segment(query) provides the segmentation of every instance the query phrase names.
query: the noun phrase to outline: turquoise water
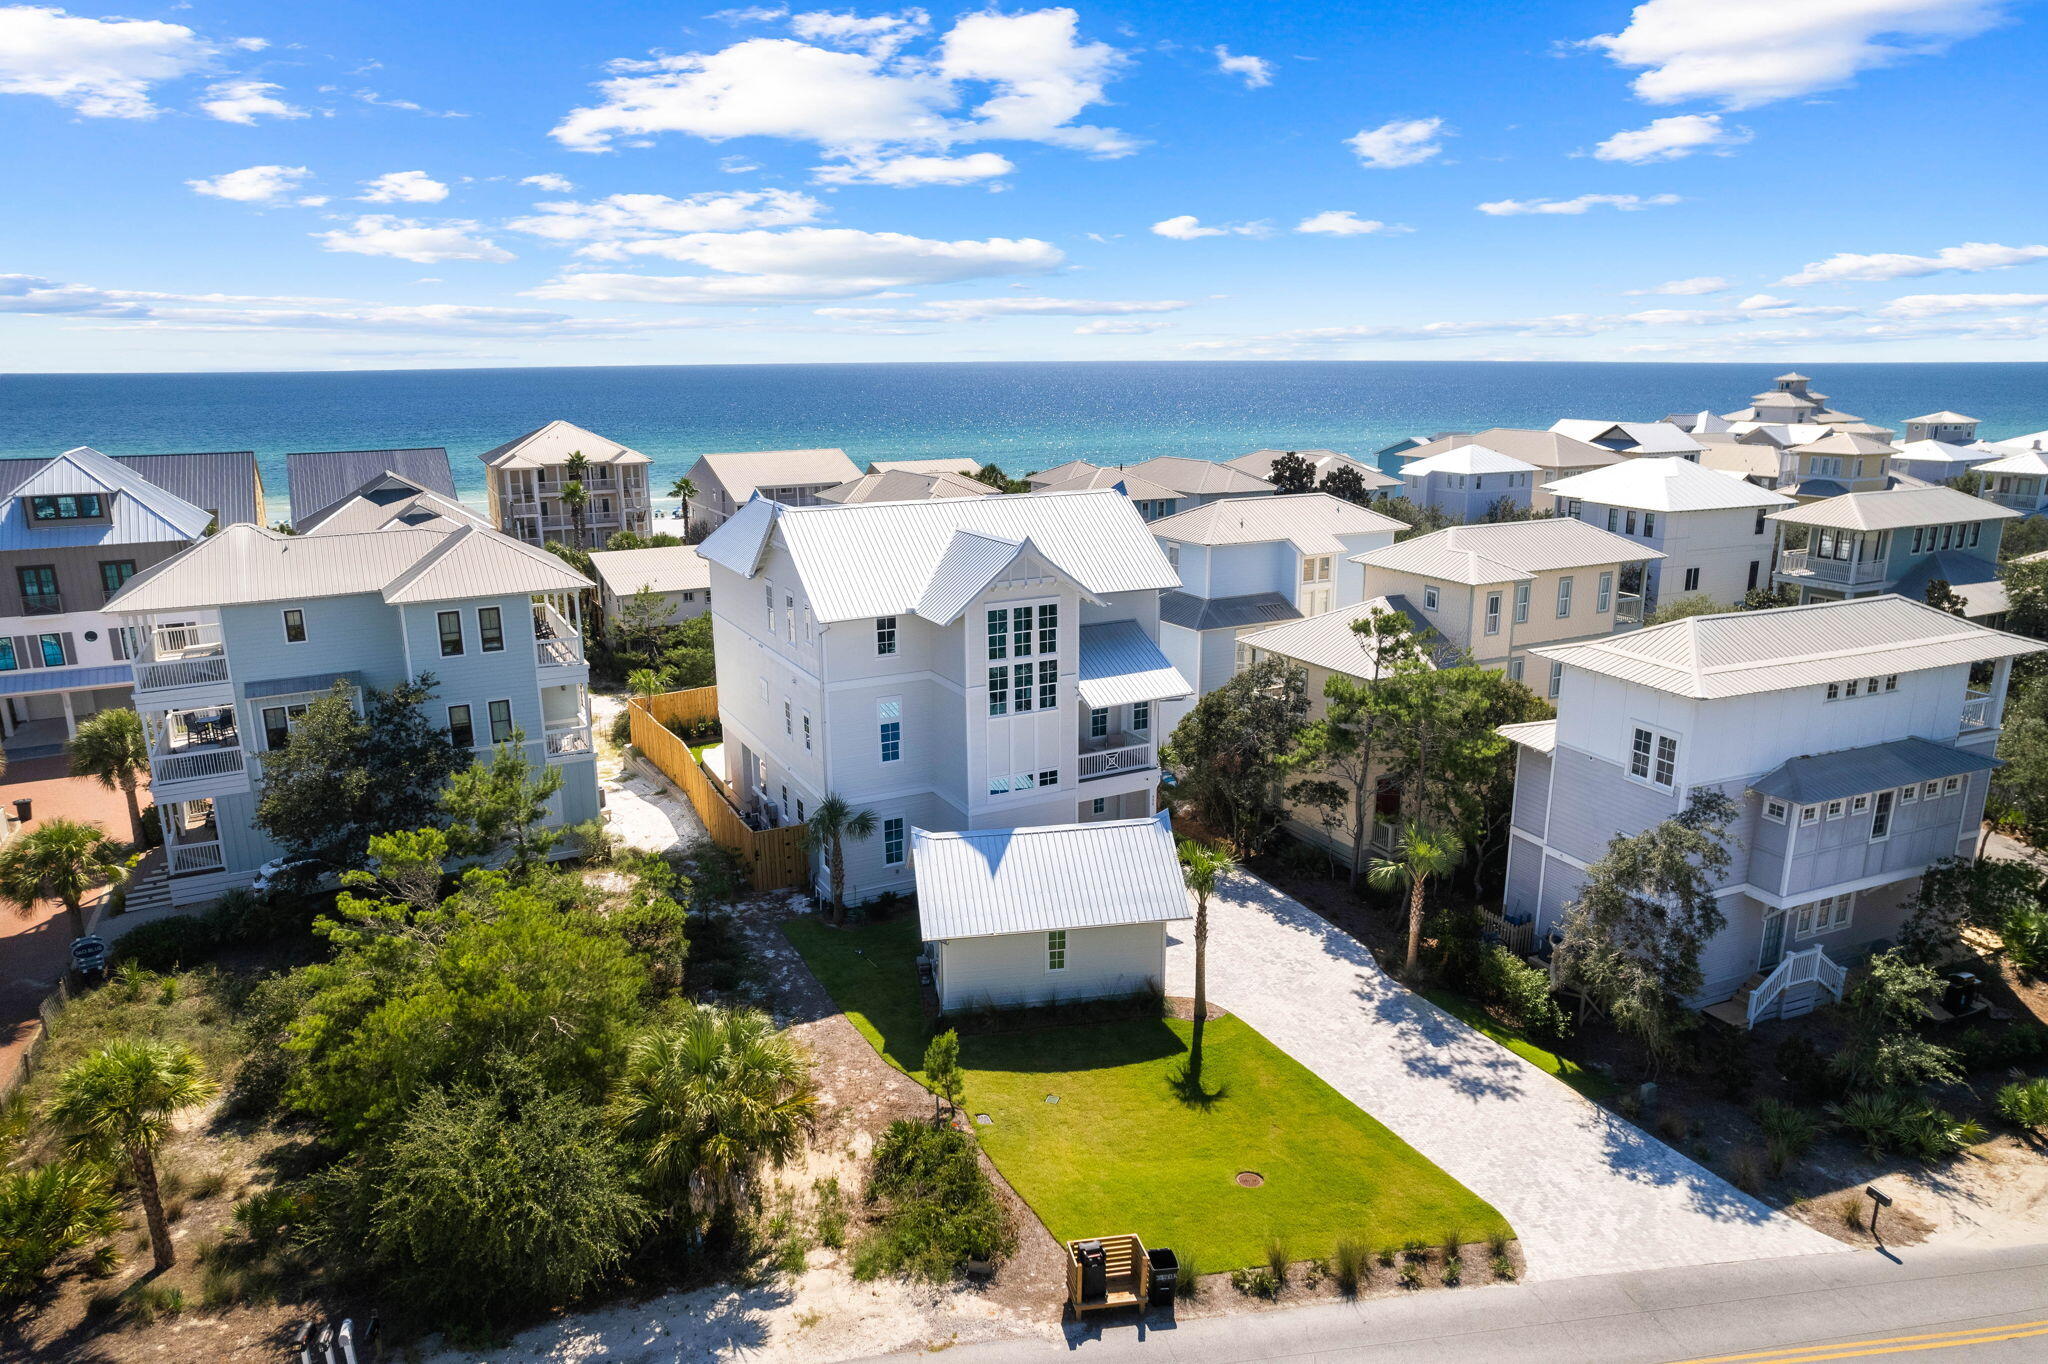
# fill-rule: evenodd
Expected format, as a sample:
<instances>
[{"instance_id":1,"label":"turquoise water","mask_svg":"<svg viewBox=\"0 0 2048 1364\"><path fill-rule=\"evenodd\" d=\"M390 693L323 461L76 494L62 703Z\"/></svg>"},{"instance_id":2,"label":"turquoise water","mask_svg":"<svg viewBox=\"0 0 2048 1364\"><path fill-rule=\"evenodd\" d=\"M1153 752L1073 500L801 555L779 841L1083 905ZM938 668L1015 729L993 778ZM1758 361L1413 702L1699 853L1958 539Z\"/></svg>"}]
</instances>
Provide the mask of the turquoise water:
<instances>
[{"instance_id":1,"label":"turquoise water","mask_svg":"<svg viewBox=\"0 0 2048 1364\"><path fill-rule=\"evenodd\" d=\"M554 417L576 422L653 456L658 490L705 451L840 446L861 466L874 459L964 455L1020 473L1079 458L1115 465L1167 454L1222 460L1261 447L1328 447L1364 456L1407 435L1499 425L1544 427L1561 416L1650 419L1670 411L1733 410L1795 363L1836 406L1886 425L1944 407L1981 418L1991 439L2048 428L2048 364L1812 365L1790 361L1774 365L1388 362L1008 363L643 367L298 373L0 376L0 456L43 455L84 443L110 454L254 448L270 500L282 515L286 451L445 445L464 494L481 495L480 453Z\"/></svg>"}]
</instances>

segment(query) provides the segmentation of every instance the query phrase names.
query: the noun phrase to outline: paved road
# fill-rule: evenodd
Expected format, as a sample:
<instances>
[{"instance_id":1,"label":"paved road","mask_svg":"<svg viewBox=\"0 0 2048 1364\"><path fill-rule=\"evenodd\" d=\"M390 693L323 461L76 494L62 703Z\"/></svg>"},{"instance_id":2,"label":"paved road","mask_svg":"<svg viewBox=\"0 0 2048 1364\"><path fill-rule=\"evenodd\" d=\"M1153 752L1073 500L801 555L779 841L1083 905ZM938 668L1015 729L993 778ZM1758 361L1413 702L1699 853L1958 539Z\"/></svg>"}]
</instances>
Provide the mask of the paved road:
<instances>
[{"instance_id":1,"label":"paved road","mask_svg":"<svg viewBox=\"0 0 2048 1364\"><path fill-rule=\"evenodd\" d=\"M1765 1205L1388 979L1362 944L1262 881L1239 872L1221 886L1211 904L1209 997L1238 1015L1503 1213L1520 1236L1532 1279L1562 1278L1621 1271L1839 1251L1842 1245ZM1192 993L1193 934L1182 924L1168 953L1168 992Z\"/></svg>"},{"instance_id":2,"label":"paved road","mask_svg":"<svg viewBox=\"0 0 2048 1364\"><path fill-rule=\"evenodd\" d=\"M1710 1364L1817 1364L1822 1360L1912 1358L1926 1364L2011 1364L2048 1360L2048 1245L1995 1251L1901 1252L1903 1264L1872 1251L1632 1273L1460 1291L1454 1290L1201 1320L1142 1329L1124 1313L1105 1326L1070 1327L1063 1342L1034 1338L955 1347L943 1354L953 1364L1029 1364L1068 1355L1091 1364L1237 1364L1252 1361L1344 1361L1348 1364Z\"/></svg>"}]
</instances>

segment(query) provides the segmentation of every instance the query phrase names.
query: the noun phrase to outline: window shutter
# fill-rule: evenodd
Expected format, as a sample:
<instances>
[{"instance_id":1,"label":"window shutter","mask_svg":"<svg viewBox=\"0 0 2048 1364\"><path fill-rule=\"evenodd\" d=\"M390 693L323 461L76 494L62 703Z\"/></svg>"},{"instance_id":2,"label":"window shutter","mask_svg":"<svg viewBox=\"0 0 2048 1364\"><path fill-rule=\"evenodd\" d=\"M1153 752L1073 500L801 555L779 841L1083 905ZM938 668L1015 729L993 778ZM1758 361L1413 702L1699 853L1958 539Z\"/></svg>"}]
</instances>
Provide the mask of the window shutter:
<instances>
[{"instance_id":1,"label":"window shutter","mask_svg":"<svg viewBox=\"0 0 2048 1364\"><path fill-rule=\"evenodd\" d=\"M76 657L74 635L70 632L64 632L60 638L65 665L70 665L76 663Z\"/></svg>"}]
</instances>

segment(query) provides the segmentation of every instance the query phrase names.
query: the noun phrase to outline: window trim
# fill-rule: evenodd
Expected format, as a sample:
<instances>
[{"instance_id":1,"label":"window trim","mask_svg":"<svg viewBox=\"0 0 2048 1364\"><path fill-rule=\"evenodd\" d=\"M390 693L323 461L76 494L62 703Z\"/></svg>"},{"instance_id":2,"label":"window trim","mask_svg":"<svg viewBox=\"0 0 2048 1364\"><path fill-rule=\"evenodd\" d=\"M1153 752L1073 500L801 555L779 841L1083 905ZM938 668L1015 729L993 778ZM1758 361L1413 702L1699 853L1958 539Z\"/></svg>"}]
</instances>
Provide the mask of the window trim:
<instances>
[{"instance_id":1,"label":"window trim","mask_svg":"<svg viewBox=\"0 0 2048 1364\"><path fill-rule=\"evenodd\" d=\"M875 652L878 657L896 655L899 647L898 636L898 616L891 615L875 618Z\"/></svg>"},{"instance_id":2,"label":"window trim","mask_svg":"<svg viewBox=\"0 0 2048 1364\"><path fill-rule=\"evenodd\" d=\"M899 867L907 862L907 835L906 820L902 817L889 817L882 820L883 865Z\"/></svg>"},{"instance_id":3,"label":"window trim","mask_svg":"<svg viewBox=\"0 0 2048 1364\"><path fill-rule=\"evenodd\" d=\"M902 761L902 698L898 696L876 698L878 759L883 765Z\"/></svg>"},{"instance_id":4,"label":"window trim","mask_svg":"<svg viewBox=\"0 0 2048 1364\"><path fill-rule=\"evenodd\" d=\"M492 745L511 742L513 734L517 732L517 727L514 721L511 699L506 698L487 701L487 721ZM503 707L505 732L500 737L498 711L499 707Z\"/></svg>"},{"instance_id":5,"label":"window trim","mask_svg":"<svg viewBox=\"0 0 2048 1364\"><path fill-rule=\"evenodd\" d=\"M1516 583L1514 590L1512 621L1516 624L1528 623L1530 607L1530 584L1526 581Z\"/></svg>"},{"instance_id":6,"label":"window trim","mask_svg":"<svg viewBox=\"0 0 2048 1364\"><path fill-rule=\"evenodd\" d=\"M1424 610L1434 611L1440 609L1440 590L1437 584L1425 584L1423 592L1424 598Z\"/></svg>"},{"instance_id":7,"label":"window trim","mask_svg":"<svg viewBox=\"0 0 2048 1364\"><path fill-rule=\"evenodd\" d=\"M1068 931L1064 929L1056 929L1047 931L1046 940L1046 968L1047 973L1067 970Z\"/></svg>"},{"instance_id":8,"label":"window trim","mask_svg":"<svg viewBox=\"0 0 2048 1364\"><path fill-rule=\"evenodd\" d=\"M497 607L480 607L477 612L480 652L499 652L504 650L505 644L502 615L502 609ZM485 624L488 615L490 624Z\"/></svg>"},{"instance_id":9,"label":"window trim","mask_svg":"<svg viewBox=\"0 0 2048 1364\"><path fill-rule=\"evenodd\" d=\"M1556 613L1558 619L1568 619L1572 615L1574 580L1573 575L1563 575L1558 579Z\"/></svg>"},{"instance_id":10,"label":"window trim","mask_svg":"<svg viewBox=\"0 0 2048 1364\"><path fill-rule=\"evenodd\" d=\"M1630 721L1631 741L1625 772L1629 780L1669 794L1678 791L1679 764L1682 747L1679 736L1655 726L1638 721ZM1658 781L1656 775L1661 765L1669 765L1669 781ZM1638 740L1648 738L1648 744L1638 749ZM1637 770L1638 758L1642 764L1642 771Z\"/></svg>"},{"instance_id":11,"label":"window trim","mask_svg":"<svg viewBox=\"0 0 2048 1364\"><path fill-rule=\"evenodd\" d=\"M286 608L281 611L281 621L284 639L287 644L307 643L309 634L304 617L304 610L300 608Z\"/></svg>"},{"instance_id":12,"label":"window trim","mask_svg":"<svg viewBox=\"0 0 2048 1364\"><path fill-rule=\"evenodd\" d=\"M437 635L441 657L459 657L465 655L466 643L461 610L447 610L436 612ZM450 622L454 623L452 636L449 628Z\"/></svg>"},{"instance_id":13,"label":"window trim","mask_svg":"<svg viewBox=\"0 0 2048 1364\"><path fill-rule=\"evenodd\" d=\"M1488 635L1498 634L1501 628L1503 599L1501 591L1488 592L1485 600L1484 621L1484 633Z\"/></svg>"},{"instance_id":14,"label":"window trim","mask_svg":"<svg viewBox=\"0 0 2048 1364\"><path fill-rule=\"evenodd\" d=\"M1778 798L1766 797L1763 802L1761 814L1765 820L1782 825L1787 822L1790 808L1788 803Z\"/></svg>"},{"instance_id":15,"label":"window trim","mask_svg":"<svg viewBox=\"0 0 2048 1364\"><path fill-rule=\"evenodd\" d=\"M468 750L474 750L476 746L472 709L468 703L454 703L446 708L446 727L450 737L456 741L458 747ZM467 743L458 736L456 714L459 710L462 714L460 729L467 737Z\"/></svg>"},{"instance_id":16,"label":"window trim","mask_svg":"<svg viewBox=\"0 0 2048 1364\"><path fill-rule=\"evenodd\" d=\"M1869 842L1886 842L1891 836L1896 819L1897 804L1895 791L1889 789L1875 793L1875 803L1871 813L1872 822ZM1858 796L1859 801L1867 798Z\"/></svg>"}]
</instances>

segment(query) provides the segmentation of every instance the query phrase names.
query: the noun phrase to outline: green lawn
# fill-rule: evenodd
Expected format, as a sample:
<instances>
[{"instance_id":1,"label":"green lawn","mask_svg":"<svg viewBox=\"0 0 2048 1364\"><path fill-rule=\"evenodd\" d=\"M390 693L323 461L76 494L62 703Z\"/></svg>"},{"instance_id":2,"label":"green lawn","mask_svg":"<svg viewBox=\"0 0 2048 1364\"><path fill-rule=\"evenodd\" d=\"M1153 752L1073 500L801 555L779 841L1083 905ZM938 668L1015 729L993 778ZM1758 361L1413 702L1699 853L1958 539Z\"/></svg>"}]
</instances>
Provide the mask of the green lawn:
<instances>
[{"instance_id":1,"label":"green lawn","mask_svg":"<svg viewBox=\"0 0 2048 1364\"><path fill-rule=\"evenodd\" d=\"M1328 1256L1337 1240L1353 1236L1376 1246L1419 1239L1435 1243L1454 1231L1470 1242L1508 1229L1497 1212L1234 1016L1206 1028L1204 1081L1222 1096L1204 1105L1182 1102L1170 1081L1184 1063L1191 1024L1166 1019L1082 1026L962 1040L968 1111L993 1119L977 1130L991 1158L1058 1239L1135 1231L1148 1245L1171 1246L1209 1272L1263 1261L1267 1239L1278 1236L1295 1260ZM889 1063L916 1075L927 1036L915 988L916 925L908 920L844 932L805 918L786 925L788 936L849 1018ZM1264 1176L1260 1188L1238 1186L1242 1170Z\"/></svg>"},{"instance_id":2,"label":"green lawn","mask_svg":"<svg viewBox=\"0 0 2048 1364\"><path fill-rule=\"evenodd\" d=\"M1422 993L1429 1001L1536 1066L1566 1083L1588 1098L1597 1101L1611 1096L1619 1088L1614 1081L1597 1072L1587 1070L1568 1059L1551 1052L1522 1033L1499 1022L1473 1000L1445 990L1427 990Z\"/></svg>"}]
</instances>

